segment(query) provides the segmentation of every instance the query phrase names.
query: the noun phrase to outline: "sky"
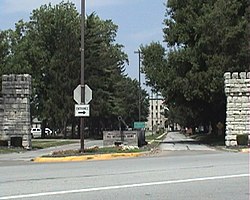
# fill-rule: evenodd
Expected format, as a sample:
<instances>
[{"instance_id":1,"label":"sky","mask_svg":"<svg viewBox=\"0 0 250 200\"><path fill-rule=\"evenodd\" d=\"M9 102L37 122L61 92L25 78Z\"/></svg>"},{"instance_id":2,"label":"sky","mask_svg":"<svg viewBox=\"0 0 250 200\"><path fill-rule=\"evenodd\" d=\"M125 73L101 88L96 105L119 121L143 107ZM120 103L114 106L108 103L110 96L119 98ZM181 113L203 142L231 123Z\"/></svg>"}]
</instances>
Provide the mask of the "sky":
<instances>
[{"instance_id":1,"label":"sky","mask_svg":"<svg viewBox=\"0 0 250 200\"><path fill-rule=\"evenodd\" d=\"M128 55L129 61L129 65L126 66L126 72L132 79L136 78L138 81L139 73L139 56L135 53L141 45L146 45L152 42L163 42L163 22L165 14L165 6L166 0L86 0L86 14L88 15L94 12L103 20L111 19L118 27L116 42L124 46L124 52ZM50 3L54 5L62 1L60 0L0 0L0 30L13 29L17 21L21 19L28 22L32 10L38 8L42 5ZM80 8L81 0L71 0L76 6L80 13ZM150 90L145 85L145 79L143 74L141 74L141 83L143 88Z\"/></svg>"}]
</instances>

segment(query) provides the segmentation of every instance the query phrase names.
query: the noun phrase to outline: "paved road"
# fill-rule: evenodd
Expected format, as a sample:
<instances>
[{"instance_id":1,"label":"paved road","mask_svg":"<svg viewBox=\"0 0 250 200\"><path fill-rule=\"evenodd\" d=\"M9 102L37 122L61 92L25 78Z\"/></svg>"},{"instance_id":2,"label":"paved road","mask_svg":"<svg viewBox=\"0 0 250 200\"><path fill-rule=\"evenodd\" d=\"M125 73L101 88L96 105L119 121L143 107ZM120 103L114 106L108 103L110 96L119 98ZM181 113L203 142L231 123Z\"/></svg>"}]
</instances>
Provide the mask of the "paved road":
<instances>
[{"instance_id":1,"label":"paved road","mask_svg":"<svg viewBox=\"0 0 250 200\"><path fill-rule=\"evenodd\" d=\"M0 200L7 199L50 200L80 200L84 199L93 200L141 199L158 200L192 200L196 199L209 200L226 200L230 199L245 200L249 200L249 155L245 153L234 153L211 151L193 151L191 155L188 153L192 151L176 151L180 154L165 154L136 158L99 161L72 162L66 163L42 163L22 162L18 165L0 166Z\"/></svg>"},{"instance_id":2,"label":"paved road","mask_svg":"<svg viewBox=\"0 0 250 200\"><path fill-rule=\"evenodd\" d=\"M199 143L193 139L190 138L178 132L169 132L166 137L162 142L160 146L160 149L164 151L215 151L215 149L205 145Z\"/></svg>"}]
</instances>

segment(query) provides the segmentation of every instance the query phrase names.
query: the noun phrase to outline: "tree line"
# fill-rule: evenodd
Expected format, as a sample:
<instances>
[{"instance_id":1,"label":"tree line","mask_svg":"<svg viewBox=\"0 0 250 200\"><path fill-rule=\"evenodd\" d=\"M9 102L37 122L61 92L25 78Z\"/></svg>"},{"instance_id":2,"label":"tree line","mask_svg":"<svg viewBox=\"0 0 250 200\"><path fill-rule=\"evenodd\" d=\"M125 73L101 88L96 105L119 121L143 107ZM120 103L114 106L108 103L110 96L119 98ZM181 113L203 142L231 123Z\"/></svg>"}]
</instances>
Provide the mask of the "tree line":
<instances>
[{"instance_id":1,"label":"tree line","mask_svg":"<svg viewBox=\"0 0 250 200\"><path fill-rule=\"evenodd\" d=\"M42 121L42 127L49 127L62 133L66 138L66 129L70 126L74 131L79 123L79 119L74 117L74 108L73 91L80 82L80 41L81 43L80 33L81 29L80 24L81 18L74 4L69 2L62 2L54 6L50 4L41 6L41 7L32 11L29 21L25 22L21 20L16 23L14 30L0 30L0 75L13 73L18 74L26 73L31 74L33 93L31 99L31 114L33 118L36 117ZM148 105L147 94L145 90L139 88L139 84L137 80L133 80L125 74L125 64L128 63L128 56L123 50L123 45L116 43L116 36L118 28L111 20L103 20L94 13L86 17L85 24L85 83L89 85L93 92L93 98L91 102L91 117L84 121L89 129L90 135L98 135L104 130L118 129L118 116L122 116L128 125L132 127L134 121L138 121L138 92L140 89L142 106L142 120L146 120L148 113ZM75 137L73 130L71 137Z\"/></svg>"},{"instance_id":2,"label":"tree line","mask_svg":"<svg viewBox=\"0 0 250 200\"><path fill-rule=\"evenodd\" d=\"M169 110L166 114L171 122L176 122L185 127L196 127L202 125L207 127L210 123L215 131L218 122L225 123L226 107L226 98L224 92L224 81L223 76L226 71L231 72L250 71L250 65L250 5L249 0L167 0L163 31L164 43L156 42L146 45L140 47L143 54L143 65L147 80L147 84L154 88L155 91L160 91L164 98Z\"/></svg>"}]
</instances>

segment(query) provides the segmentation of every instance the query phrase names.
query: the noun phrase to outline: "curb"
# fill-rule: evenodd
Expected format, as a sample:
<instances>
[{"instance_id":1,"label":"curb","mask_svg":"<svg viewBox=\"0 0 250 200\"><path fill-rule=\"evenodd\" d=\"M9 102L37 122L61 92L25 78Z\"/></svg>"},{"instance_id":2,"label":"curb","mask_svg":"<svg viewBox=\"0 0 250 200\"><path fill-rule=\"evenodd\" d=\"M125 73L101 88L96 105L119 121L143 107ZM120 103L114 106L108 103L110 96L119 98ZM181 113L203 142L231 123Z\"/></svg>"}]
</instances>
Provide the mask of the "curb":
<instances>
[{"instance_id":1,"label":"curb","mask_svg":"<svg viewBox=\"0 0 250 200\"><path fill-rule=\"evenodd\" d=\"M246 153L250 153L250 148L243 148L245 149L241 149L240 152Z\"/></svg>"},{"instance_id":2,"label":"curb","mask_svg":"<svg viewBox=\"0 0 250 200\"><path fill-rule=\"evenodd\" d=\"M142 152L138 153L122 153L104 154L89 155L77 156L59 157L38 157L31 160L34 162L63 162L78 161L95 160L107 160L121 158L125 158L138 157L142 155L144 155L144 153L140 153Z\"/></svg>"},{"instance_id":3,"label":"curb","mask_svg":"<svg viewBox=\"0 0 250 200\"><path fill-rule=\"evenodd\" d=\"M232 149L224 147L213 147L216 149L228 152L240 153L238 152L245 153L250 153L250 148L235 149Z\"/></svg>"}]
</instances>

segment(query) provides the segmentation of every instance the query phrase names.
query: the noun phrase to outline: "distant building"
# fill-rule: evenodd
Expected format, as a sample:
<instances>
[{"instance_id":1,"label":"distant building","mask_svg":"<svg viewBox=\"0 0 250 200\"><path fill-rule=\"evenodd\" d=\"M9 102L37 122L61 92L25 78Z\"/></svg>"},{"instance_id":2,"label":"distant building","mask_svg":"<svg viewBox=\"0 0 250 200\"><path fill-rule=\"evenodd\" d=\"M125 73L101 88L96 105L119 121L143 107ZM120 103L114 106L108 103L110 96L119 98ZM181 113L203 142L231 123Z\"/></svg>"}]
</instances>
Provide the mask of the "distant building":
<instances>
[{"instance_id":1,"label":"distant building","mask_svg":"<svg viewBox=\"0 0 250 200\"><path fill-rule=\"evenodd\" d=\"M146 126L148 130L155 131L160 129L161 128L167 128L167 119L164 115L164 109L166 108L163 104L164 101L162 97L151 97L149 100L149 115L147 119L147 123Z\"/></svg>"},{"instance_id":2,"label":"distant building","mask_svg":"<svg viewBox=\"0 0 250 200\"><path fill-rule=\"evenodd\" d=\"M41 121L40 121L36 118L35 117L32 121L31 128L41 128Z\"/></svg>"}]
</instances>

